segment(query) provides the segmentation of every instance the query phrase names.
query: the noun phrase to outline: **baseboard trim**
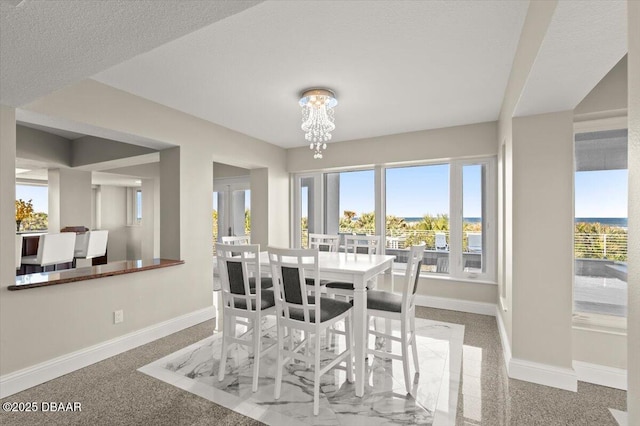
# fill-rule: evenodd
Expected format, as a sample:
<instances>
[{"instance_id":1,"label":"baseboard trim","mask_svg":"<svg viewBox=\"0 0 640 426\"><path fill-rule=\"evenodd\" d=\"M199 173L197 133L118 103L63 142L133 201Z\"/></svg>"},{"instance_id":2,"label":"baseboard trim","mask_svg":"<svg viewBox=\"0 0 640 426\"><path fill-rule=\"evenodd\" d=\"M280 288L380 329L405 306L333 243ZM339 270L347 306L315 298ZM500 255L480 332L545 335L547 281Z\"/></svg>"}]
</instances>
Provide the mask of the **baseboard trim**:
<instances>
[{"instance_id":1,"label":"baseboard trim","mask_svg":"<svg viewBox=\"0 0 640 426\"><path fill-rule=\"evenodd\" d=\"M538 384L575 392L577 391L577 374L573 368L565 368L523 360L512 357L508 365L508 373L510 378L526 381Z\"/></svg>"},{"instance_id":2,"label":"baseboard trim","mask_svg":"<svg viewBox=\"0 0 640 426\"><path fill-rule=\"evenodd\" d=\"M216 317L215 307L207 307L124 335L26 368L0 377L0 399L48 381L124 352Z\"/></svg>"},{"instance_id":3,"label":"baseboard trim","mask_svg":"<svg viewBox=\"0 0 640 426\"><path fill-rule=\"evenodd\" d=\"M588 363L574 360L573 363L573 367L576 372L578 380L585 382L627 391L627 370L601 365Z\"/></svg>"},{"instance_id":4,"label":"baseboard trim","mask_svg":"<svg viewBox=\"0 0 640 426\"><path fill-rule=\"evenodd\" d=\"M495 313L499 335L501 343L503 350L503 356L507 370L507 374L509 374L509 368L510 362L512 358L512 354L507 332L502 317L500 310L500 307L496 307Z\"/></svg>"},{"instance_id":5,"label":"baseboard trim","mask_svg":"<svg viewBox=\"0 0 640 426\"><path fill-rule=\"evenodd\" d=\"M492 316L496 316L496 304L481 302L470 301L459 299L455 299L432 296L421 295L417 294L415 297L415 304L421 306L469 313L487 315Z\"/></svg>"}]
</instances>

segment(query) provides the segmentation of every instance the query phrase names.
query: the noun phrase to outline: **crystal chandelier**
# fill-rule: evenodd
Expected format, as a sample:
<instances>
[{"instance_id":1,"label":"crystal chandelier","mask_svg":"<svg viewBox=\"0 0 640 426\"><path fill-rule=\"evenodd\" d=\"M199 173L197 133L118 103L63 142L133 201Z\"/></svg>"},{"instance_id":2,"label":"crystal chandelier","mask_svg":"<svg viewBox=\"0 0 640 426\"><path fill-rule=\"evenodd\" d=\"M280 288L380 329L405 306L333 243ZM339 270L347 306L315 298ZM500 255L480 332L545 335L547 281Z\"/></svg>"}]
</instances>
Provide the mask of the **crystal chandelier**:
<instances>
[{"instance_id":1,"label":"crystal chandelier","mask_svg":"<svg viewBox=\"0 0 640 426\"><path fill-rule=\"evenodd\" d=\"M301 128L305 133L305 139L310 142L310 149L315 150L314 155L314 159L319 159L323 158L321 150L326 148L326 142L331 140L331 132L335 129L333 108L338 104L333 91L326 89L307 89L302 94L299 104L302 108L302 123Z\"/></svg>"}]
</instances>

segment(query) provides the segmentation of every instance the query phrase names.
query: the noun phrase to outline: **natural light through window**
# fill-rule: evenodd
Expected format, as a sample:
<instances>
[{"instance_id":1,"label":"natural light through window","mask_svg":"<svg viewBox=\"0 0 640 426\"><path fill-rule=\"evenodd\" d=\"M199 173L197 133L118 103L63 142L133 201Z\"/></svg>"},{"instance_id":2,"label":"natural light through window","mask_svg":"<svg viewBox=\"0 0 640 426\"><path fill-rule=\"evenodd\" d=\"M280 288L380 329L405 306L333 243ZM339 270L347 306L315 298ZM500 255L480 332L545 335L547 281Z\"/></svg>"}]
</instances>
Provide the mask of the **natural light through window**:
<instances>
[{"instance_id":1,"label":"natural light through window","mask_svg":"<svg viewBox=\"0 0 640 426\"><path fill-rule=\"evenodd\" d=\"M575 143L576 170L575 175L575 211L574 248L575 266L574 289L574 311L581 313L625 317L627 312L627 204L628 182L627 157L627 130L611 130L576 134Z\"/></svg>"},{"instance_id":2,"label":"natural light through window","mask_svg":"<svg viewBox=\"0 0 640 426\"><path fill-rule=\"evenodd\" d=\"M450 168L449 164L430 165L393 168L386 169L386 253L396 255L396 263L406 263L406 248L417 244L426 243L426 252L422 267L423 271L449 274L449 255L450 233L449 211L450 195L449 186Z\"/></svg>"},{"instance_id":3,"label":"natural light through window","mask_svg":"<svg viewBox=\"0 0 640 426\"><path fill-rule=\"evenodd\" d=\"M30 201L33 207L33 212L30 217L21 221L20 226L20 231L25 231L46 230L48 227L48 187L45 185L36 185L16 184L16 201L21 199L26 202Z\"/></svg>"}]
</instances>

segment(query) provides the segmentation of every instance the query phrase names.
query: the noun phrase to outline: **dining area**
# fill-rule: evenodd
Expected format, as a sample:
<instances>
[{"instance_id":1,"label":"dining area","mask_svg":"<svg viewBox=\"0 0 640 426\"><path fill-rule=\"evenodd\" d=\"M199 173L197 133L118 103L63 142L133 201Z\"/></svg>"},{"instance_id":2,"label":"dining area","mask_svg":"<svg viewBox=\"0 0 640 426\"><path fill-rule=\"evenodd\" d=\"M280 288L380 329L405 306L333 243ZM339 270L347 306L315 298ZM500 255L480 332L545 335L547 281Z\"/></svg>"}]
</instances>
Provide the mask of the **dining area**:
<instances>
[{"instance_id":1,"label":"dining area","mask_svg":"<svg viewBox=\"0 0 640 426\"><path fill-rule=\"evenodd\" d=\"M432 321L415 318L415 296L425 245L409 247L406 266L402 271L393 268L395 256L380 254L380 236L309 234L309 248L280 248L250 243L250 237L223 237L216 245L216 294L218 314L218 326L206 344L186 348L172 355L173 360L161 359L140 370L150 375L187 372L197 382L189 385L190 391L209 397L213 401L269 424L325 423L348 424L385 420L391 424L410 418L413 424L433 423L437 406L442 413L439 419L445 423L453 390L440 395L440 383L449 384L449 378L460 366L448 370L450 357L460 357L464 328L445 327L446 332ZM434 355L445 348L437 341L444 335L460 347ZM379 409L382 404L387 413L381 416ZM217 389L213 393L204 383ZM171 384L181 386L177 380Z\"/></svg>"}]
</instances>

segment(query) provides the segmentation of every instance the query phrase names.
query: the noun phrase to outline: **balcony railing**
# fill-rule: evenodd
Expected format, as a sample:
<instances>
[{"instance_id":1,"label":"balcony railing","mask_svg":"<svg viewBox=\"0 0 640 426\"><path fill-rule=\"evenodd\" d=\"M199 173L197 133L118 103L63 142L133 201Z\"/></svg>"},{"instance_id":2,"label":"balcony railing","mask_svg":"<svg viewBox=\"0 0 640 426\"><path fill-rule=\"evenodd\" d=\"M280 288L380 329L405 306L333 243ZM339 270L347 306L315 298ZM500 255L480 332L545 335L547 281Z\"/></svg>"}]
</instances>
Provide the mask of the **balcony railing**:
<instances>
[{"instance_id":1,"label":"balcony railing","mask_svg":"<svg viewBox=\"0 0 640 426\"><path fill-rule=\"evenodd\" d=\"M605 259L623 261L627 261L628 235L622 233L616 234L574 233L574 250L576 259Z\"/></svg>"},{"instance_id":2,"label":"balcony railing","mask_svg":"<svg viewBox=\"0 0 640 426\"><path fill-rule=\"evenodd\" d=\"M628 234L616 234L574 233L574 250L576 259L606 259L620 261L627 261ZM387 229L386 234L386 247L393 249L404 249L416 244L425 243L427 250L436 250L436 233L444 234L448 245L451 245L449 231L422 230L408 229ZM338 231L345 234L374 234L374 230L370 228L343 228ZM463 252L468 252L468 240L467 233L463 231ZM308 230L304 229L302 233L302 243L305 248L308 236Z\"/></svg>"}]
</instances>

